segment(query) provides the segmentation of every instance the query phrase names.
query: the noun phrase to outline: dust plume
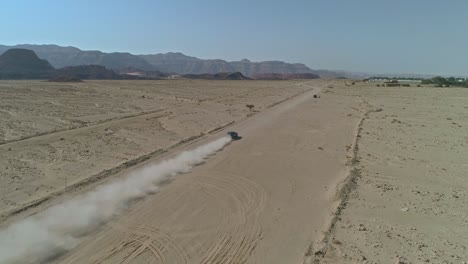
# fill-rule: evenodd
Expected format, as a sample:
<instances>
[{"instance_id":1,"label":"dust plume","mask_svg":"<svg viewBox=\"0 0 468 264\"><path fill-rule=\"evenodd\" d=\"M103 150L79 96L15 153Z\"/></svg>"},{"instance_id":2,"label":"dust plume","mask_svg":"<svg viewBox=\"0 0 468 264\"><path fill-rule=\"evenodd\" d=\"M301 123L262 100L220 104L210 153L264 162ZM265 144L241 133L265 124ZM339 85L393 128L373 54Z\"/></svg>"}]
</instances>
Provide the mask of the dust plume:
<instances>
[{"instance_id":1,"label":"dust plume","mask_svg":"<svg viewBox=\"0 0 468 264\"><path fill-rule=\"evenodd\" d=\"M124 209L130 201L140 198L157 191L160 183L178 174L187 172L194 166L201 163L209 156L220 150L231 141L231 137L224 137L196 148L190 151L183 152L174 158L162 162L158 164L146 167L130 175L126 178L101 187L67 202L54 206L38 215L27 218L11 225L0 232L0 263L35 263L44 261L72 248L78 244L80 238L93 229L104 223Z\"/></svg>"}]
</instances>

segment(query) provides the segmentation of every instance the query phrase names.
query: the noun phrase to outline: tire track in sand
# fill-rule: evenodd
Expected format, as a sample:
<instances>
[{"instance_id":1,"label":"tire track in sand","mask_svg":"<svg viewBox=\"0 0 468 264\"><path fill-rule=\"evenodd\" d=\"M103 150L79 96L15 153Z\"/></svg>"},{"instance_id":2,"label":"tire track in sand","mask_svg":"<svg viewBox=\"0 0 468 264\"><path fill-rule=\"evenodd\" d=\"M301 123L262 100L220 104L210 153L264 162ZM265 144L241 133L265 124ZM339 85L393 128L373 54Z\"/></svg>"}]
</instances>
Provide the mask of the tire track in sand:
<instances>
[{"instance_id":1,"label":"tire track in sand","mask_svg":"<svg viewBox=\"0 0 468 264\"><path fill-rule=\"evenodd\" d=\"M204 176L200 177L199 185L204 186L207 195L224 198L225 208L230 210L224 210L216 236L217 237L203 254L201 263L244 263L248 258L256 246L263 233L262 229L257 222L258 215L263 209L265 205L266 193L263 188L256 183L246 178L237 176L232 174L221 173L216 177L212 177ZM220 196L212 193L217 192L223 194Z\"/></svg>"},{"instance_id":2,"label":"tire track in sand","mask_svg":"<svg viewBox=\"0 0 468 264\"><path fill-rule=\"evenodd\" d=\"M169 211L161 209L172 203L179 204L186 202L191 193L169 192L161 197L155 210L166 216L158 221L146 221L137 226L128 221L112 225L114 241L118 241L118 247L106 247L98 259L90 261L90 263L118 263L122 264L135 263L189 263L194 262L207 264L212 263L225 263L230 264L245 263L256 247L263 234L262 226L258 222L258 216L265 206L267 197L265 190L258 184L247 178L221 172L214 176L200 175L197 181L195 190L200 190L209 197L206 201L208 207L214 206L219 213L215 216L216 220L200 229L189 226L184 227L175 231L171 229L171 219L178 219L180 213L186 209L182 208L169 215ZM198 249L196 252L188 250L185 246L187 241L196 244ZM149 219L156 217L151 210L146 210L142 217ZM169 230L163 231L164 226L168 226ZM205 237L211 237L211 239L199 240ZM101 243L112 242L107 239ZM74 257L71 262L79 260ZM198 208L197 212L204 208Z\"/></svg>"},{"instance_id":3,"label":"tire track in sand","mask_svg":"<svg viewBox=\"0 0 468 264\"><path fill-rule=\"evenodd\" d=\"M118 247L111 249L100 258L92 263L119 263L124 264L129 263L133 263L140 258L145 258L144 261L151 263L188 263L189 256L180 248L173 241L169 234L155 228L142 226L138 227L132 226L113 226L118 230L124 233L125 238ZM168 262L166 255L169 251L175 253L175 258ZM146 252L149 252L152 257L148 259L147 255L142 255Z\"/></svg>"}]
</instances>

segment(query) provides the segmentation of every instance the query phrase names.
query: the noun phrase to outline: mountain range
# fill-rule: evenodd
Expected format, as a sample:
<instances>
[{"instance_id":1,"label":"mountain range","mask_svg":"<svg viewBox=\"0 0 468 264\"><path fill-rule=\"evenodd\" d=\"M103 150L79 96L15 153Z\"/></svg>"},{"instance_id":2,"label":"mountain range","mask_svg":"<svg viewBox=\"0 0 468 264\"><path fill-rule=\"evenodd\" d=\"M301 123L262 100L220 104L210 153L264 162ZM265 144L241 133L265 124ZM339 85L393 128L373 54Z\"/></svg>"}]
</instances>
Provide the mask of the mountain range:
<instances>
[{"instance_id":1,"label":"mountain range","mask_svg":"<svg viewBox=\"0 0 468 264\"><path fill-rule=\"evenodd\" d=\"M91 65L69 66L57 69L54 68L47 60L39 58L33 50L14 48L6 51L0 55L0 79L49 79L61 81L66 80L95 79L140 79L146 77L135 76L124 74L120 74L101 65Z\"/></svg>"},{"instance_id":2,"label":"mountain range","mask_svg":"<svg viewBox=\"0 0 468 264\"><path fill-rule=\"evenodd\" d=\"M66 47L55 45L40 45L23 44L19 45L11 46L0 45L0 55L9 49L16 48L26 49L34 51L40 59L46 59L54 68L61 68L69 66L92 65L100 65L116 71L121 72L126 69L138 69L144 71L148 71L169 73L185 75L186 74L214 74L222 72L239 72L246 76L251 77L261 74L293 74L316 73L304 64L296 63L288 63L280 61L274 61L252 62L246 59L230 62L219 59L202 59L185 55L181 53L172 52L161 54L136 55L122 52L107 53L99 51L87 51L81 50L75 47Z\"/></svg>"},{"instance_id":3,"label":"mountain range","mask_svg":"<svg viewBox=\"0 0 468 264\"><path fill-rule=\"evenodd\" d=\"M69 66L92 65L100 65L110 69L116 70L124 67L131 66L144 70L152 70L154 67L142 58L128 53L106 53L99 51L84 51L74 47L65 47L54 45L38 45L23 44L19 45L11 46L0 45L0 54L9 49L15 48L32 50L42 59L49 61L53 67L60 68Z\"/></svg>"},{"instance_id":4,"label":"mountain range","mask_svg":"<svg viewBox=\"0 0 468 264\"><path fill-rule=\"evenodd\" d=\"M186 74L173 76L157 71L144 71L131 67L122 69L123 72L117 72L100 65L91 65L67 66L62 68L56 69L45 59L41 59L36 55L34 51L26 49L14 48L6 51L0 55L0 79L47 79L54 82L78 82L87 79L99 80L103 79L108 80L137 79L150 79L173 78L206 79L213 80L251 80L239 72L231 72L211 74Z\"/></svg>"},{"instance_id":5,"label":"mountain range","mask_svg":"<svg viewBox=\"0 0 468 264\"><path fill-rule=\"evenodd\" d=\"M154 66L159 70L163 72L174 72L180 74L202 74L206 73L213 74L221 72L240 72L244 75L251 77L257 74L275 73L279 74L302 73L313 73L313 71L304 64L296 63L293 64L280 61L274 61L252 62L247 59L229 62L221 59L201 59L185 55L181 53L170 52L165 54L143 55L138 55Z\"/></svg>"}]
</instances>

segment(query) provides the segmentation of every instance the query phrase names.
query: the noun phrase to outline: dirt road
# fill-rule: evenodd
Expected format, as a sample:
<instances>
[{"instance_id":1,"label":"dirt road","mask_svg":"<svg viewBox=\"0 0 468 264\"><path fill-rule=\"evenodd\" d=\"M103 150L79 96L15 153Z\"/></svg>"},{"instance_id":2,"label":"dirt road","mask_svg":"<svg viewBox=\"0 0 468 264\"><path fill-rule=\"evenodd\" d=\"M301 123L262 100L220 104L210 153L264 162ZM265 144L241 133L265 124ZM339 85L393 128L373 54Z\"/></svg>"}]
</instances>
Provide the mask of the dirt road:
<instances>
[{"instance_id":1,"label":"dirt road","mask_svg":"<svg viewBox=\"0 0 468 264\"><path fill-rule=\"evenodd\" d=\"M56 263L302 263L313 250L314 243L321 239L322 233L326 228L336 205L337 184L345 178L348 172L346 165L361 113L358 108L358 99L335 96L331 93L324 94L318 99L313 98L315 90L264 111L229 128L239 132L243 139L232 143L228 147L188 174L178 176L176 180L165 186L157 193L135 204L123 215L82 241L78 247L55 260ZM221 131L194 144L198 145L212 140L227 131Z\"/></svg>"}]
</instances>

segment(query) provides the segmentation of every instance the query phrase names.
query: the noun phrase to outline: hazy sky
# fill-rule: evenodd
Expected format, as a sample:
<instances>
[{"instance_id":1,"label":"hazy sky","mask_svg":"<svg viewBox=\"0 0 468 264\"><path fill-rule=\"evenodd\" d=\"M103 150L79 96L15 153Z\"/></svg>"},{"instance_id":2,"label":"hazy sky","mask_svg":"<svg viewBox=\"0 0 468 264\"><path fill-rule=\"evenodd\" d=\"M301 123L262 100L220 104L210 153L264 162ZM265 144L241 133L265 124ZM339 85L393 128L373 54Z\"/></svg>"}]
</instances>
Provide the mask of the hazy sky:
<instances>
[{"instance_id":1,"label":"hazy sky","mask_svg":"<svg viewBox=\"0 0 468 264\"><path fill-rule=\"evenodd\" d=\"M169 0L165 1L149 0L49 0L2 0L0 7L0 44L54 44L75 46L84 50L125 51L138 54L177 51L202 58L220 58L228 60L239 60L245 58L253 60L282 60L290 62L302 62L315 69L323 68L367 72L448 74L468 75L468 1L416 0L397 1L371 0L367 1L297 0L280 1L242 0L229 1L217 0L210 1L198 0L187 1Z\"/></svg>"}]
</instances>

